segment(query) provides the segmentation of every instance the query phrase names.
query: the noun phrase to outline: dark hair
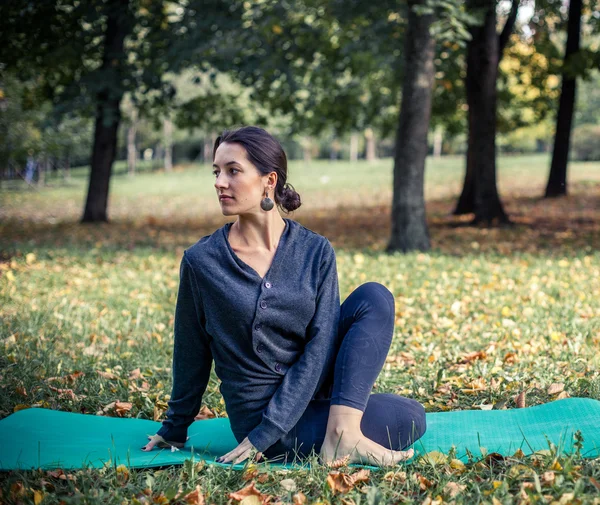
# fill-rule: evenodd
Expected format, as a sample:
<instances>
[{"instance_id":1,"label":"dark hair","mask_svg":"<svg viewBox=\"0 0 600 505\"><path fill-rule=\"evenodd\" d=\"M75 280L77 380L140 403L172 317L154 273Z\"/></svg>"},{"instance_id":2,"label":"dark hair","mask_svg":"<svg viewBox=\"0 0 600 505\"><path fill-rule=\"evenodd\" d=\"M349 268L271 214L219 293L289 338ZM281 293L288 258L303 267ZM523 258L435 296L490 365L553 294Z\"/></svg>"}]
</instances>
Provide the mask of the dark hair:
<instances>
[{"instance_id":1,"label":"dark hair","mask_svg":"<svg viewBox=\"0 0 600 505\"><path fill-rule=\"evenodd\" d=\"M301 203L300 195L296 192L291 184L287 183L287 157L280 143L264 129L254 126L246 126L233 130L224 130L216 139L213 151L213 162L219 145L225 142L240 144L245 148L248 160L252 162L262 174L266 175L273 171L277 172L277 183L275 189L274 202L287 213L295 210L300 207Z\"/></svg>"}]
</instances>

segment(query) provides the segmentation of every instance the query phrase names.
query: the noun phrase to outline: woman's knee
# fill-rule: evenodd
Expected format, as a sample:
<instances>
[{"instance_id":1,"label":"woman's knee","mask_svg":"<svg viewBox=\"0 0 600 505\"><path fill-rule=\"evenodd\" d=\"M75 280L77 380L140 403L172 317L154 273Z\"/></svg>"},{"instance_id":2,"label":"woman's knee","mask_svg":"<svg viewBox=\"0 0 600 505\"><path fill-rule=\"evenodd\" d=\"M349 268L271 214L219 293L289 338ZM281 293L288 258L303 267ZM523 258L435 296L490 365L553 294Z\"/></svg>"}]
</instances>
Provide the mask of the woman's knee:
<instances>
[{"instance_id":1,"label":"woman's knee","mask_svg":"<svg viewBox=\"0 0 600 505\"><path fill-rule=\"evenodd\" d=\"M407 398L404 399L409 402L410 408L408 409L410 418L412 419L412 426L411 437L412 443L421 438L425 433L427 428L426 423L426 413L424 408L422 404L416 400Z\"/></svg>"},{"instance_id":2,"label":"woman's knee","mask_svg":"<svg viewBox=\"0 0 600 505\"><path fill-rule=\"evenodd\" d=\"M395 313L395 301L394 296L386 286L378 282L372 281L361 284L355 291L361 296L361 297L375 309L383 311L389 310L392 317Z\"/></svg>"}]
</instances>

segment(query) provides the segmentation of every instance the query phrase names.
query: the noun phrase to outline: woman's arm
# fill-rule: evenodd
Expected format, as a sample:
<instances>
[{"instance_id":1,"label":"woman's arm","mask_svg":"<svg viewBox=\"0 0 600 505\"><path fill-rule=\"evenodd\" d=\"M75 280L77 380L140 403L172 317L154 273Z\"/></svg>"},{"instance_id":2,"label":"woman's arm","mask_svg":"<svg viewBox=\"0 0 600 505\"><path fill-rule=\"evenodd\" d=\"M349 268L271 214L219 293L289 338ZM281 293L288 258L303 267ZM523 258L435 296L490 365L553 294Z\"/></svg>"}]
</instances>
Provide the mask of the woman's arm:
<instances>
[{"instance_id":1,"label":"woman's arm","mask_svg":"<svg viewBox=\"0 0 600 505\"><path fill-rule=\"evenodd\" d=\"M335 354L340 312L340 300L335 252L328 239L321 260L320 271L315 313L307 329L306 343L303 354L288 370L281 383L268 404L261 423L249 433L248 439L258 451L264 451L292 429L305 411L310 401L326 377L328 372L335 362Z\"/></svg>"},{"instance_id":2,"label":"woman's arm","mask_svg":"<svg viewBox=\"0 0 600 505\"><path fill-rule=\"evenodd\" d=\"M204 328L201 316L203 310L195 275L184 251L180 266L180 280L175 313L174 326L173 381L171 396L168 405L167 416L157 434L167 441L185 443L187 435L187 431L199 410L202 398L209 380L212 362L212 355L209 344L209 337Z\"/></svg>"}]
</instances>

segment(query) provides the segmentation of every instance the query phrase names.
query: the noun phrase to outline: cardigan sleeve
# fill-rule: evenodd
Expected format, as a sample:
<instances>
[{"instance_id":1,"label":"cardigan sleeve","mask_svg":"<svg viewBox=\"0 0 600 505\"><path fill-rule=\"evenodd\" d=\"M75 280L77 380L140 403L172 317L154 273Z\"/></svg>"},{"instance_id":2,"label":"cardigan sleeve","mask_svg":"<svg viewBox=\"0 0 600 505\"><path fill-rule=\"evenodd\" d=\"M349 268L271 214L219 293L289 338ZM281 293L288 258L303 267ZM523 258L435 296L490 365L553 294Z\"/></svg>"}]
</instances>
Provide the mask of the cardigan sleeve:
<instances>
[{"instance_id":1,"label":"cardigan sleeve","mask_svg":"<svg viewBox=\"0 0 600 505\"><path fill-rule=\"evenodd\" d=\"M174 346L172 364L173 381L171 394L165 419L157 433L167 441L176 442L185 442L187 437L187 431L199 410L202 398L209 380L212 362L212 355L209 343L209 337L203 326L202 307L196 278L184 251L183 257L180 264L180 279L174 319Z\"/></svg>"},{"instance_id":2,"label":"cardigan sleeve","mask_svg":"<svg viewBox=\"0 0 600 505\"><path fill-rule=\"evenodd\" d=\"M325 379L335 360L335 351L340 313L340 300L335 252L328 240L321 260L315 313L308 326L304 351L299 358L288 370L264 411L261 423L248 434L248 439L258 451L264 451L291 430L296 424L306 409L310 401Z\"/></svg>"}]
</instances>

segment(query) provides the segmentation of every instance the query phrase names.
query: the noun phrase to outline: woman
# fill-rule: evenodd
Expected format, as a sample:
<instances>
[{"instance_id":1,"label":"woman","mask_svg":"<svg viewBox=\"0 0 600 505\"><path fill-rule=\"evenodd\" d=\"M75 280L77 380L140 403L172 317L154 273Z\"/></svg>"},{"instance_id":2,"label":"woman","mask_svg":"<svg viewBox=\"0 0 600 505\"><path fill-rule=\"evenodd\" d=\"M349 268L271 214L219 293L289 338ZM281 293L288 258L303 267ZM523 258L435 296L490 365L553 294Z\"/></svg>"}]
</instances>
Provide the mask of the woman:
<instances>
[{"instance_id":1,"label":"woman","mask_svg":"<svg viewBox=\"0 0 600 505\"><path fill-rule=\"evenodd\" d=\"M231 425L239 446L216 461L239 463L250 457L305 457L314 449L326 464L335 461L392 464L413 456L413 450L403 451L425 432L425 411L417 401L392 394L371 394L372 387L384 363L392 340L395 314L393 294L381 284L370 281L356 288L340 306L335 253L328 239L273 211L274 202L287 213L300 207L300 197L287 182L287 158L279 142L261 128L251 126L224 132L217 140L213 151L215 186L223 214L239 216L184 251L180 267L180 278L174 326L173 385L168 412L161 428L142 449L184 445L188 429L200 407L213 360Z\"/></svg>"}]
</instances>

